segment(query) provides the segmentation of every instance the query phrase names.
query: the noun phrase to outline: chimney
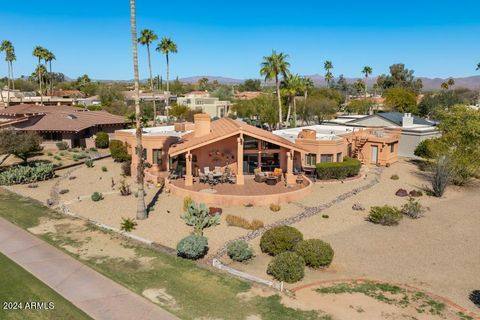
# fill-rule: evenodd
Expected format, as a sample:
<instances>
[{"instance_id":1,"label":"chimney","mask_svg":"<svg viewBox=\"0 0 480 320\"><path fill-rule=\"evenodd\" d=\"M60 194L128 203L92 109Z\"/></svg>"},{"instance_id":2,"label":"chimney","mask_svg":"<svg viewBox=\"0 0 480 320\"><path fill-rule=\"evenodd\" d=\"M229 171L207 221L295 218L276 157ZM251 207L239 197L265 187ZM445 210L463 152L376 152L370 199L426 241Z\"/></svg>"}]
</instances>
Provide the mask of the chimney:
<instances>
[{"instance_id":1,"label":"chimney","mask_svg":"<svg viewBox=\"0 0 480 320\"><path fill-rule=\"evenodd\" d=\"M194 114L194 136L196 137L200 137L209 134L211 131L211 120L209 115L204 113L197 113L199 114Z\"/></svg>"},{"instance_id":2,"label":"chimney","mask_svg":"<svg viewBox=\"0 0 480 320\"><path fill-rule=\"evenodd\" d=\"M403 117L402 118L402 127L406 127L413 126L413 120L414 120L411 114L412 113L405 113Z\"/></svg>"}]
</instances>

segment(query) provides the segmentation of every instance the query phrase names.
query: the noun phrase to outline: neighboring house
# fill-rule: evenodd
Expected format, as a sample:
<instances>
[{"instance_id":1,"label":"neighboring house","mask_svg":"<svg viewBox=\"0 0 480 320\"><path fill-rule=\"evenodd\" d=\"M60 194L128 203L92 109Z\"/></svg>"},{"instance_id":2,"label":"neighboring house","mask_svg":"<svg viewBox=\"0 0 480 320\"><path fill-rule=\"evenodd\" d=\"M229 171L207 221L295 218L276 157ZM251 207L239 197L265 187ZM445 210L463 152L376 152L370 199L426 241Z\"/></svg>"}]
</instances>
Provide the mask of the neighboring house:
<instances>
[{"instance_id":1,"label":"neighboring house","mask_svg":"<svg viewBox=\"0 0 480 320\"><path fill-rule=\"evenodd\" d=\"M52 96L56 97L67 98L77 99L86 97L85 96L85 94L79 90L63 90L59 89L61 90L55 90L52 92Z\"/></svg>"},{"instance_id":2,"label":"neighboring house","mask_svg":"<svg viewBox=\"0 0 480 320\"><path fill-rule=\"evenodd\" d=\"M237 100L250 100L254 99L258 97L262 94L262 92L256 91L245 91L243 92L237 92L234 94L234 98Z\"/></svg>"},{"instance_id":3,"label":"neighboring house","mask_svg":"<svg viewBox=\"0 0 480 320\"><path fill-rule=\"evenodd\" d=\"M153 94L151 93L153 92L146 92L140 91L139 95L140 101L151 101L155 100L155 101L165 105L168 99L169 105L170 105L176 101L177 97L174 95L166 93L161 93L157 92ZM132 104L133 104L135 99L135 95L134 91L123 91L122 93L125 97L127 103Z\"/></svg>"},{"instance_id":4,"label":"neighboring house","mask_svg":"<svg viewBox=\"0 0 480 320\"><path fill-rule=\"evenodd\" d=\"M345 125L367 127L383 127L387 130L394 129L401 129L401 137L398 154L399 156L408 157L414 157L414 151L416 147L421 141L432 138L438 137L440 134L436 126L436 124L423 118L407 113L403 114L399 112L381 112L371 115L360 117L351 121L344 122ZM337 117L340 119L343 117Z\"/></svg>"},{"instance_id":5,"label":"neighboring house","mask_svg":"<svg viewBox=\"0 0 480 320\"><path fill-rule=\"evenodd\" d=\"M97 106L101 105L101 101L98 95L94 95L94 96L83 98L77 99L77 103L80 105L87 106Z\"/></svg>"},{"instance_id":6,"label":"neighboring house","mask_svg":"<svg viewBox=\"0 0 480 320\"><path fill-rule=\"evenodd\" d=\"M104 111L90 111L70 106L50 106L28 105L16 105L0 110L0 129L5 128L12 128L16 130L35 132L43 138L43 144L45 148L50 149L56 148L56 143L62 141L66 142L69 147L94 147L94 135L98 132L103 131L112 134L117 130L125 127L125 121L124 117L113 115Z\"/></svg>"},{"instance_id":7,"label":"neighboring house","mask_svg":"<svg viewBox=\"0 0 480 320\"><path fill-rule=\"evenodd\" d=\"M221 118L226 116L230 113L231 105L232 105L230 101L222 101L215 97L211 97L209 93L205 91L194 91L187 94L183 97L177 97L177 104L186 106L193 110L199 110L204 113L208 114L212 118L216 117Z\"/></svg>"},{"instance_id":8,"label":"neighboring house","mask_svg":"<svg viewBox=\"0 0 480 320\"><path fill-rule=\"evenodd\" d=\"M339 130L338 126L325 128L320 126L280 130L273 133L227 117L212 121L207 113L194 114L194 123L183 123L172 126L145 128L143 138L144 158L151 166L146 172L148 179L154 181L164 173L180 166L186 169L185 186L193 185L193 177L206 168L212 170L217 167L228 168L237 175L236 184L244 184L244 176L254 174L255 169L259 168L263 171L272 171L276 168L281 168L285 174L287 184L295 184L294 172L305 168L312 169L317 163L343 161L344 156L357 157L365 163L372 163L380 165L389 165L397 160L399 135L394 132L387 133L377 129L347 128ZM128 151L132 156L132 172L135 172L138 161L134 151L135 141L135 130L118 130L115 135L117 139L126 143Z\"/></svg>"}]
</instances>

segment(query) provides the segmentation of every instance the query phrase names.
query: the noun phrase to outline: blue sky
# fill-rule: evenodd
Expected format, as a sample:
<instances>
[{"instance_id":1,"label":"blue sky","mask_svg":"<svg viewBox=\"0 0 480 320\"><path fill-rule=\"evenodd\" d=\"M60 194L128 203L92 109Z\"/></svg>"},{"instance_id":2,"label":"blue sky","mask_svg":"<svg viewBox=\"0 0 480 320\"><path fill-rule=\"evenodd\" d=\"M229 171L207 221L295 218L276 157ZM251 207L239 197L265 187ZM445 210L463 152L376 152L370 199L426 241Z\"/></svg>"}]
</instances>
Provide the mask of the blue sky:
<instances>
[{"instance_id":1,"label":"blue sky","mask_svg":"<svg viewBox=\"0 0 480 320\"><path fill-rule=\"evenodd\" d=\"M303 74L323 73L323 60L333 60L335 75L343 74L349 77L358 77L364 64L372 66L376 75L387 72L390 64L400 62L415 70L415 75L433 77L466 76L477 74L474 67L480 60L480 1L413 1L409 0L385 1L275 1L265 0L249 1L169 1L137 0L137 27L154 29L159 36L171 36L178 45L179 52L171 58L171 76L215 75L238 78L258 78L259 65L263 56L275 49L289 54L292 72ZM4 1L0 13L0 40L10 39L16 48L17 60L14 66L16 75L32 73L36 63L31 53L35 45L41 45L53 51L57 57L53 68L73 78L85 73L96 79L132 79L129 9L129 0L38 1ZM154 74L165 74L165 58L156 52L153 55ZM141 78L147 78L146 49L139 46ZM0 76L6 75L6 65L0 64Z\"/></svg>"}]
</instances>

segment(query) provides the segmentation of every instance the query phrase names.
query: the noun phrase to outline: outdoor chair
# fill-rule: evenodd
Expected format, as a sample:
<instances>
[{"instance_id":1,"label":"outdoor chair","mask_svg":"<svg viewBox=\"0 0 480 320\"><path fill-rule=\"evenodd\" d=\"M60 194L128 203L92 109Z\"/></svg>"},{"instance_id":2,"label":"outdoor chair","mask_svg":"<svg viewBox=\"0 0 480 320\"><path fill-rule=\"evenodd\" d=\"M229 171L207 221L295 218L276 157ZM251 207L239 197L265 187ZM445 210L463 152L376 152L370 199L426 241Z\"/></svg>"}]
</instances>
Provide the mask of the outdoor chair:
<instances>
[{"instance_id":1,"label":"outdoor chair","mask_svg":"<svg viewBox=\"0 0 480 320\"><path fill-rule=\"evenodd\" d=\"M199 175L199 179L200 183L207 183L208 181L208 176L200 172Z\"/></svg>"},{"instance_id":2,"label":"outdoor chair","mask_svg":"<svg viewBox=\"0 0 480 320\"><path fill-rule=\"evenodd\" d=\"M204 174L208 176L209 175L210 171L209 167L204 167Z\"/></svg>"},{"instance_id":3,"label":"outdoor chair","mask_svg":"<svg viewBox=\"0 0 480 320\"><path fill-rule=\"evenodd\" d=\"M213 173L210 172L208 175L208 183L212 186L218 184L218 180L214 177Z\"/></svg>"},{"instance_id":4,"label":"outdoor chair","mask_svg":"<svg viewBox=\"0 0 480 320\"><path fill-rule=\"evenodd\" d=\"M258 168L256 169L254 169L255 177L254 176L254 181L261 183L265 182L267 177L265 173L260 171L262 170Z\"/></svg>"},{"instance_id":5,"label":"outdoor chair","mask_svg":"<svg viewBox=\"0 0 480 320\"><path fill-rule=\"evenodd\" d=\"M283 174L283 170L280 168L275 168L273 173L271 174L276 177L277 177L277 182L280 182Z\"/></svg>"}]
</instances>

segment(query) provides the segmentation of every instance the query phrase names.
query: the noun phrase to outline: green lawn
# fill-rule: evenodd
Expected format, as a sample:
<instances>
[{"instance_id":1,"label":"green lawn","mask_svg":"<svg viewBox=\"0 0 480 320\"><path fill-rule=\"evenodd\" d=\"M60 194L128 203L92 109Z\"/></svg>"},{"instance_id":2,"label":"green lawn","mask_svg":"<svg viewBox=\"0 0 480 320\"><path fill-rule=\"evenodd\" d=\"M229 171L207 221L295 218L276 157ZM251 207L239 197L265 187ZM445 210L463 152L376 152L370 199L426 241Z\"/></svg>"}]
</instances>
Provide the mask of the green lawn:
<instances>
[{"instance_id":1,"label":"green lawn","mask_svg":"<svg viewBox=\"0 0 480 320\"><path fill-rule=\"evenodd\" d=\"M0 252L0 319L82 319L91 319L91 318L39 280L2 254ZM32 302L53 302L55 309L47 310L26 310L27 304ZM14 302L23 304L22 310L5 310L5 302Z\"/></svg>"},{"instance_id":2,"label":"green lawn","mask_svg":"<svg viewBox=\"0 0 480 320\"><path fill-rule=\"evenodd\" d=\"M330 319L328 315L321 315L313 311L303 311L285 307L280 301L280 297L276 295L268 297L255 296L250 299L240 299L237 295L250 289L250 283L234 278L222 273L216 272L197 266L194 262L165 254L151 249L129 243L136 251L138 260L128 260L99 257L95 259L80 260L94 269L135 292L140 294L146 289L161 289L174 299L175 303L167 303L164 308L183 319L206 318L243 319L250 315L259 315L263 320L272 319L278 320L295 319L301 320ZM59 216L39 203L22 198L0 189L0 215L7 219L24 228L36 225L42 216L55 218ZM71 243L72 240L67 233L62 235L57 233L54 240L50 233L41 237L47 241L61 248L61 243ZM147 256L150 260L150 266L145 269L140 260ZM117 241L123 245L124 241L112 235L112 241Z\"/></svg>"}]
</instances>

